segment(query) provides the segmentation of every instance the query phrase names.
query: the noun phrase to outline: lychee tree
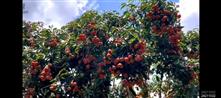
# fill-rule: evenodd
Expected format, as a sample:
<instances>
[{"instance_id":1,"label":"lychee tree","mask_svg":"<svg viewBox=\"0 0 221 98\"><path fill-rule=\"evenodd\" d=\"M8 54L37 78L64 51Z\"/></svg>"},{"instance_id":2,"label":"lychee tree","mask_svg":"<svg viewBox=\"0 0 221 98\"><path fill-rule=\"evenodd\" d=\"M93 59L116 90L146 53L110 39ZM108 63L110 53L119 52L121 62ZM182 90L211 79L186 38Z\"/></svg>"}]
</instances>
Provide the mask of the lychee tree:
<instances>
[{"instance_id":1,"label":"lychee tree","mask_svg":"<svg viewBox=\"0 0 221 98\"><path fill-rule=\"evenodd\" d=\"M37 97L58 97L97 98L107 98L112 97L116 98L145 97L149 97L151 93L155 93L162 97L162 93L169 97L182 97L182 94L189 94L189 96L195 96L197 92L199 83L197 80L199 72L198 55L199 57L199 37L198 33L189 32L185 35L182 31L182 27L180 24L180 15L174 3L163 0L140 0L138 3L131 0L127 0L129 2L121 4L125 11L122 16L115 12L109 12L99 13L95 11L87 11L79 18L71 22L59 29L52 27L44 28L42 22L28 22L24 21L23 26L23 80L24 96L28 98L32 96ZM140 93L136 93L136 89L140 89ZM116 83L116 79L121 82ZM185 89L186 93L182 93Z\"/></svg>"}]
</instances>

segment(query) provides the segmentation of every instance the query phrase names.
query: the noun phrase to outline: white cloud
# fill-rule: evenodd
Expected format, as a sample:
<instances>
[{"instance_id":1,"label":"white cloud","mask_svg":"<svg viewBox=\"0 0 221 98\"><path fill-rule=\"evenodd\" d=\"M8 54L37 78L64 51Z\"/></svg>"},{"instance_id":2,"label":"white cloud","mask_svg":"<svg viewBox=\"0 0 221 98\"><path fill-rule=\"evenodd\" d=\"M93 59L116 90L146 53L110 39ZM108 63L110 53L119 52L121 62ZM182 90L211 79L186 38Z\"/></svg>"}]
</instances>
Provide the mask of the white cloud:
<instances>
[{"instance_id":1,"label":"white cloud","mask_svg":"<svg viewBox=\"0 0 221 98\"><path fill-rule=\"evenodd\" d=\"M29 11L28 12L28 13L23 15L23 19L25 20L34 21L43 21L48 27L48 25L52 25L59 28L69 22L75 19L81 15L83 13L88 10L92 8L95 9L100 6L97 4L97 0L91 0L93 1L87 0L36 0L38 1L30 0L25 0L23 1L25 4L25 10Z\"/></svg>"},{"instance_id":2,"label":"white cloud","mask_svg":"<svg viewBox=\"0 0 221 98\"><path fill-rule=\"evenodd\" d=\"M184 29L183 29L185 32L189 30L192 30L194 28L199 28L199 0L179 0L179 3L177 3L180 7L177 9L180 11L181 15L181 23L184 27Z\"/></svg>"}]
</instances>

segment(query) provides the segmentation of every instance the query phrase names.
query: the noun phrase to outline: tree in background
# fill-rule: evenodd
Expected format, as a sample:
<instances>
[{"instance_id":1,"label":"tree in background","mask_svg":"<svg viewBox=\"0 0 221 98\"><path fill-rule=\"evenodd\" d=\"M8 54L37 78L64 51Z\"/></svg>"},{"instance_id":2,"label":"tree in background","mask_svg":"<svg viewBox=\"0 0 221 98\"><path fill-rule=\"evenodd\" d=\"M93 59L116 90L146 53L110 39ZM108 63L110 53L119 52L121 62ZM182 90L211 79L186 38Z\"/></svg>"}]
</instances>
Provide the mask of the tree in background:
<instances>
[{"instance_id":1,"label":"tree in background","mask_svg":"<svg viewBox=\"0 0 221 98\"><path fill-rule=\"evenodd\" d=\"M24 89L23 94L26 98L35 97L52 97L61 98L65 97L90 98L135 98L149 98L153 94L157 95L161 98L164 96L168 98L181 97L194 98L198 95L199 85L198 77L199 73L199 31L195 30L185 33L182 32L182 27L180 24L180 15L175 4L164 0L140 0L139 3L135 3L131 0L127 0L129 2L121 4L125 11L121 17L117 12L109 12L99 13L95 11L89 11L85 13L79 18L73 21L59 29L51 27L47 28L43 28L43 23L39 22L28 22L24 21L23 26L23 87ZM115 82L120 81L119 84Z\"/></svg>"}]
</instances>

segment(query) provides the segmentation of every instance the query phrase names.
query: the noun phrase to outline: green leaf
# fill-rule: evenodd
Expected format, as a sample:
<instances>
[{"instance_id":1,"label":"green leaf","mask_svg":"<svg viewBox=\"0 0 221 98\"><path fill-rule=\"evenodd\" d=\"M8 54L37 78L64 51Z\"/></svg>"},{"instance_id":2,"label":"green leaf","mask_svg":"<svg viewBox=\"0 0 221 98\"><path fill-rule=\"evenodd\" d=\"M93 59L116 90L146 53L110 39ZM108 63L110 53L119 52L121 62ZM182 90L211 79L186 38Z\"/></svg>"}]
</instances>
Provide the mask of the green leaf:
<instances>
[{"instance_id":1,"label":"green leaf","mask_svg":"<svg viewBox=\"0 0 221 98\"><path fill-rule=\"evenodd\" d=\"M137 33L131 33L130 31L130 35L131 35L138 40L140 40L140 39Z\"/></svg>"},{"instance_id":2,"label":"green leaf","mask_svg":"<svg viewBox=\"0 0 221 98\"><path fill-rule=\"evenodd\" d=\"M132 44L136 39L137 38L132 38L129 40L129 44Z\"/></svg>"},{"instance_id":3,"label":"green leaf","mask_svg":"<svg viewBox=\"0 0 221 98\"><path fill-rule=\"evenodd\" d=\"M147 3L142 3L141 8L141 10L145 10L147 7L148 6Z\"/></svg>"},{"instance_id":4,"label":"green leaf","mask_svg":"<svg viewBox=\"0 0 221 98\"><path fill-rule=\"evenodd\" d=\"M128 5L131 9L135 9L136 7L136 5L132 4L128 4Z\"/></svg>"},{"instance_id":5,"label":"green leaf","mask_svg":"<svg viewBox=\"0 0 221 98\"><path fill-rule=\"evenodd\" d=\"M121 5L121 9L123 9L126 5L126 3L122 3Z\"/></svg>"},{"instance_id":6,"label":"green leaf","mask_svg":"<svg viewBox=\"0 0 221 98\"><path fill-rule=\"evenodd\" d=\"M159 76L156 76L156 80L159 82L160 81Z\"/></svg>"},{"instance_id":7,"label":"green leaf","mask_svg":"<svg viewBox=\"0 0 221 98\"><path fill-rule=\"evenodd\" d=\"M124 14L123 18L127 18L131 16L131 12L130 14L127 10Z\"/></svg>"},{"instance_id":8,"label":"green leaf","mask_svg":"<svg viewBox=\"0 0 221 98\"><path fill-rule=\"evenodd\" d=\"M46 29L47 30L42 30L44 31L40 32L40 36L46 37L50 37L51 35L50 31Z\"/></svg>"},{"instance_id":9,"label":"green leaf","mask_svg":"<svg viewBox=\"0 0 221 98\"><path fill-rule=\"evenodd\" d=\"M37 54L36 55L36 59L39 60L44 59L45 55L43 53L39 53Z\"/></svg>"}]
</instances>

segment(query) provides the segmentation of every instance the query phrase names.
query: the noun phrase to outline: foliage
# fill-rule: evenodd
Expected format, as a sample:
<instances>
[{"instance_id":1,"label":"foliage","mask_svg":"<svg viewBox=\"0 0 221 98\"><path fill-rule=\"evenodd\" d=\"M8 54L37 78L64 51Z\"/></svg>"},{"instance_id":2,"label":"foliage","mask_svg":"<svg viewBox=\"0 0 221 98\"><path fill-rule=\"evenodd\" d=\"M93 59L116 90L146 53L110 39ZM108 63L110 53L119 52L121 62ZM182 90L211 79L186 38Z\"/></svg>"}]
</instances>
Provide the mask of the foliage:
<instances>
[{"instance_id":1,"label":"foliage","mask_svg":"<svg viewBox=\"0 0 221 98\"><path fill-rule=\"evenodd\" d=\"M151 92L157 94L162 98L161 94L163 94L168 98L181 97L185 97L189 98L197 96L199 83L198 79L199 73L199 31L195 30L185 33L182 32L180 22L181 15L178 12L174 3L163 0L141 0L138 4L133 2L133 0L129 0L128 3L123 3L121 7L127 9L121 17L117 12L106 12L101 14L93 10L85 13L79 18L71 22L59 29L51 27L47 28L43 28L43 23L39 22L28 22L24 21L23 26L23 81L24 95L28 98L31 96L48 97L69 97L74 96L78 98L106 98L113 97L117 98L144 97L150 97ZM120 84L115 83L117 79L120 80ZM136 90L140 90L139 94Z\"/></svg>"}]
</instances>

